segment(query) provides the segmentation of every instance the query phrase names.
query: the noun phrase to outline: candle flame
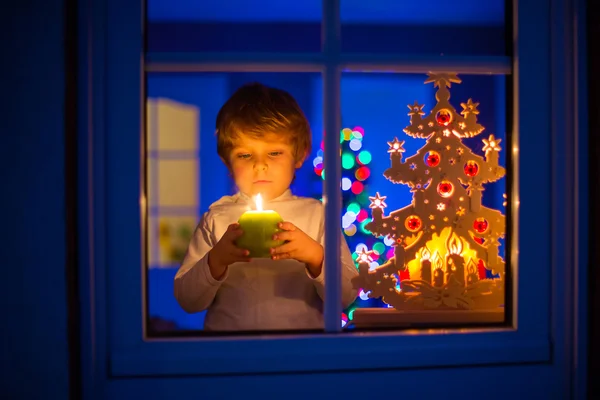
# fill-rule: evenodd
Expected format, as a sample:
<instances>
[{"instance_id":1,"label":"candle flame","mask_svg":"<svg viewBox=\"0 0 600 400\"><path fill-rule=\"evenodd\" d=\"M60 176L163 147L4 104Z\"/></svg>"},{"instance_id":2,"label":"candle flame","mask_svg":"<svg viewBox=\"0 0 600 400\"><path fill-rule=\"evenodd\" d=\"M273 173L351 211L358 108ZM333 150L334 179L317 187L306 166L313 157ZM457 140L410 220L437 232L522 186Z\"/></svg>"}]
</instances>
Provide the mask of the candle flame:
<instances>
[{"instance_id":1,"label":"candle flame","mask_svg":"<svg viewBox=\"0 0 600 400\"><path fill-rule=\"evenodd\" d=\"M422 250L422 254L421 258L424 260L429 260L431 255L427 247L424 247Z\"/></svg>"},{"instance_id":2,"label":"candle flame","mask_svg":"<svg viewBox=\"0 0 600 400\"><path fill-rule=\"evenodd\" d=\"M454 254L458 255L461 254L462 250L462 242L460 238L453 232L448 238L447 243L447 248L450 254Z\"/></svg>"},{"instance_id":3,"label":"candle flame","mask_svg":"<svg viewBox=\"0 0 600 400\"><path fill-rule=\"evenodd\" d=\"M436 251L432 257L434 269L441 269L443 265L443 262L439 254L436 249Z\"/></svg>"},{"instance_id":4,"label":"candle flame","mask_svg":"<svg viewBox=\"0 0 600 400\"><path fill-rule=\"evenodd\" d=\"M477 267L473 259L474 258L469 258L469 261L467 265L467 271L470 273L476 273L477 269Z\"/></svg>"},{"instance_id":5,"label":"candle flame","mask_svg":"<svg viewBox=\"0 0 600 400\"><path fill-rule=\"evenodd\" d=\"M261 197L260 193L256 195L255 200L256 210L259 211L263 211L262 197Z\"/></svg>"}]
</instances>

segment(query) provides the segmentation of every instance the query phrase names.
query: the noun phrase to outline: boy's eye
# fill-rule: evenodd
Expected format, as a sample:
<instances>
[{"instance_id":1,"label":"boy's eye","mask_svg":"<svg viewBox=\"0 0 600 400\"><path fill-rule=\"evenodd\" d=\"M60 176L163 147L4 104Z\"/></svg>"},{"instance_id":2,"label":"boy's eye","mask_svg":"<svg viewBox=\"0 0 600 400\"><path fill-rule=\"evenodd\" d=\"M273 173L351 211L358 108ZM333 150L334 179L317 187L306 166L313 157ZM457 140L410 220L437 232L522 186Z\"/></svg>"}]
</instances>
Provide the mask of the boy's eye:
<instances>
[{"instance_id":1,"label":"boy's eye","mask_svg":"<svg viewBox=\"0 0 600 400\"><path fill-rule=\"evenodd\" d=\"M272 156L272 157L281 155L284 152L278 151L273 151L275 152L270 152L269 155Z\"/></svg>"},{"instance_id":2,"label":"boy's eye","mask_svg":"<svg viewBox=\"0 0 600 400\"><path fill-rule=\"evenodd\" d=\"M251 157L251 154L245 153L241 153L243 154L239 154L238 153L237 158L242 159L247 159Z\"/></svg>"}]
</instances>

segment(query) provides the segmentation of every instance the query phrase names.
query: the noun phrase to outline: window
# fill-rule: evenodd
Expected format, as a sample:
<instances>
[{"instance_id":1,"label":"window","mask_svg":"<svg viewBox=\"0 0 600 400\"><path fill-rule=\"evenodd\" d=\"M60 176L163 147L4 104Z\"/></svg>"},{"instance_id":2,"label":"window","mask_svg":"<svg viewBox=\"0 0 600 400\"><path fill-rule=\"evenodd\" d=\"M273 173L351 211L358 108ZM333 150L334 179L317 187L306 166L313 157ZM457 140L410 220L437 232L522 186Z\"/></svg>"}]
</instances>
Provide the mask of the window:
<instances>
[{"instance_id":1,"label":"window","mask_svg":"<svg viewBox=\"0 0 600 400\"><path fill-rule=\"evenodd\" d=\"M107 92L108 110L106 151L112 163L106 165L107 179L106 239L108 272L107 311L109 317L110 367L113 375L144 374L218 373L325 370L348 367L335 356L347 355L351 345L363 350L351 350L358 361L350 368L369 368L457 364L456 353L464 354L460 363L493 363L548 360L549 352L547 297L549 288L549 204L537 200L548 191L549 142L522 133L529 131L549 132L548 122L542 110L547 110L548 86L525 78L548 73L545 69L533 72L511 62L512 51L498 35L492 35L489 53L456 48L444 56L437 54L441 39L436 34L422 39L431 45L426 52L419 46L406 46L401 53L380 49L364 54L368 49L345 39L344 34L363 11L355 11L354 21L345 7L356 3L323 2L323 17L319 20L325 37L321 53L305 49L284 52L249 49L239 44L221 54L184 46L171 52L157 45L161 34L148 23L148 49L142 69L138 63L142 40L125 41L111 36L108 40L110 58L107 72L125 82L139 82L142 74L149 74L147 90L110 81ZM142 131L140 121L130 114L142 115L147 93L158 104L170 104L201 127L206 110L189 108L194 102L161 100L165 95L152 83L164 79L208 79L202 86L211 89L218 76L236 73L316 74L322 85L322 130L336 135L325 135L321 167L327 172L323 191L326 201L326 247L337 248L340 219L349 211L333 200L343 197L344 158L331 157L341 144L338 135L363 134L364 145L373 137L371 158L389 157L387 141L392 141L409 122L407 104L432 102L436 88L422 84L430 71L456 72L465 85L452 85L452 105L457 108L470 97L479 104L482 125L503 139L507 177L483 196L489 208L502 209L504 200L508 203L506 231L510 242L500 243L509 267L507 297L512 308L501 318L502 326L479 325L470 329L463 320L457 327L442 321L446 328L355 333L340 324L341 305L325 300L325 330L336 335L291 335L258 337L167 339L155 340L146 323L154 304L144 302L154 287L152 273L148 274L142 251L146 243L140 229L153 202L139 193L144 170L150 180L152 163L164 162L162 149L158 151L156 160L145 166L144 157L138 158L141 138L131 132ZM540 43L546 39L524 23L540 16L524 6L514 20L529 39ZM190 205L196 214L203 206L202 163L195 204L181 204L183 209L157 208L170 218ZM141 12L133 7L115 15L109 14L110 26L122 26L120 19L135 20ZM395 85L407 91L397 95L394 112L388 102L372 105ZM388 205L395 209L411 200L407 191L394 188ZM544 46L524 45L518 49L520 57L545 57ZM372 128L360 119L361 108L371 108L371 121L381 112L381 122ZM327 252L328 276L338 276L337 253ZM339 299L340 286L334 278L326 283L328 296ZM405 21L385 21L390 28L379 33L408 29ZM121 34L134 38L142 30L134 25L122 28ZM423 145L406 141L405 156L414 154ZM544 105L525 114L524 102L537 100ZM424 21L413 21L417 31L429 32ZM212 108L220 104L219 98L232 89L216 92ZM480 17L471 17L487 27L495 24ZM196 137L202 156L204 132ZM449 21L462 12L445 11ZM534 159L519 156L530 152L540 156ZM520 237L528 237L527 246L520 246ZM503 22L495 21L500 30L508 29ZM470 9L487 6L475 1ZM369 195L379 189L369 183ZM474 152L486 151L476 146L473 138ZM251 356L253 363L239 361ZM362 322L363 326L372 328L375 324ZM187 162L199 162L192 155ZM420 319L428 326L432 319ZM149 119L156 115L146 109ZM182 125L187 117L177 117ZM505 351L518 348L518 354ZM503 130L513 133L503 137ZM477 32L477 24L470 31Z\"/></svg>"}]
</instances>

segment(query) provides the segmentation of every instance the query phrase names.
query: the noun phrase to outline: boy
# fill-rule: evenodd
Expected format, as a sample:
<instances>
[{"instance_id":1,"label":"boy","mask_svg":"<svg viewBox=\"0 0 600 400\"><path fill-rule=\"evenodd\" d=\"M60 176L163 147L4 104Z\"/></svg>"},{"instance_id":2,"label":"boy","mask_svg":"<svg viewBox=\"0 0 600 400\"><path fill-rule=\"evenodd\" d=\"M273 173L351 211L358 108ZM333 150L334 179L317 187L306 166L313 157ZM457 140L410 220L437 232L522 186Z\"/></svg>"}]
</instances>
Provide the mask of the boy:
<instances>
[{"instance_id":1,"label":"boy","mask_svg":"<svg viewBox=\"0 0 600 400\"><path fill-rule=\"evenodd\" d=\"M310 152L311 136L309 124L299 106L289 93L256 83L244 86L237 90L219 111L216 122L217 152L231 173L239 192L232 196L224 196L209 207L195 231L182 264L174 279L174 293L181 307L190 313L206 310L205 330L215 331L250 330L323 329L324 267L324 216L321 201L292 195L289 188L296 172ZM284 245L271 249L271 258L249 259L247 250L236 247L235 242L242 232L237 222L240 216L253 205L254 195L261 193L265 208L277 211L283 219L275 239L286 241ZM348 247L342 237L341 253L343 306L349 305L357 296L350 281L357 273Z\"/></svg>"}]
</instances>

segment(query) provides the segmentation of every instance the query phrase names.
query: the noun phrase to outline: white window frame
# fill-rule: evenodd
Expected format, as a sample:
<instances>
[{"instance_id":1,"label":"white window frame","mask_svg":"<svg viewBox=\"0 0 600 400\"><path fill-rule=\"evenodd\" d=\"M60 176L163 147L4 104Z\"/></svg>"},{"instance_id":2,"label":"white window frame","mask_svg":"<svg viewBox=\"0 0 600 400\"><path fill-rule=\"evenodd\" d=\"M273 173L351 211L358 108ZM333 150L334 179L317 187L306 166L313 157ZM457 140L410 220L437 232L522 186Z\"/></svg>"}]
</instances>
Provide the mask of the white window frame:
<instances>
[{"instance_id":1,"label":"white window frame","mask_svg":"<svg viewBox=\"0 0 600 400\"><path fill-rule=\"evenodd\" d=\"M143 8L140 1L126 2L106 0L88 4L80 10L83 54L80 98L85 106L80 123L81 183L80 240L82 329L84 374L107 374L112 377L353 370L525 363L550 363L554 355L551 342L564 337L563 325L576 320L563 301L557 276L568 285L582 284L570 252L581 248L575 241L579 218L587 216L569 190L578 184L579 173L572 168L578 162L567 159L578 146L579 131L564 131L570 128L546 117L552 112L567 112L567 122L578 118L565 99L565 94L579 98L582 94L549 84L571 76L563 65L565 49L550 54L549 44L560 42L570 14L565 13L560 25L551 24L551 17L564 14L539 13L546 7L561 11L570 0L514 0L513 12L515 48L514 57L421 57L387 54L340 55L340 25L339 0L323 0L323 52L319 54L143 54ZM416 73L450 70L462 74L513 74L513 116L512 140L513 202L511 254L507 257L513 270L513 297L512 328L444 329L359 333L340 333L340 302L339 231L341 167L339 157L325 157L328 178L325 182L326 232L326 252L327 280L325 302L325 334L173 339L148 339L145 333L145 290L144 231L145 198L144 119L145 100L143 71L222 71L322 72L324 90L324 131L340 132L340 91L341 71L362 71L366 69ZM339 136L326 134L325 147L339 153ZM536 99L542 104L530 116L524 101ZM553 206L537 203L541 193L548 193ZM540 286L529 299L517 295L531 290L533 281ZM543 140L527 133L541 129L548 136ZM541 59L552 60L552 77L550 66L535 67ZM522 159L521 154L540 154L534 162ZM577 218L570 222L563 214L564 209ZM520 237L528 238L527 246L518 247ZM552 41L539 25L553 31ZM566 160L561 166L551 162L556 159ZM553 180L546 172L553 167Z\"/></svg>"}]
</instances>

